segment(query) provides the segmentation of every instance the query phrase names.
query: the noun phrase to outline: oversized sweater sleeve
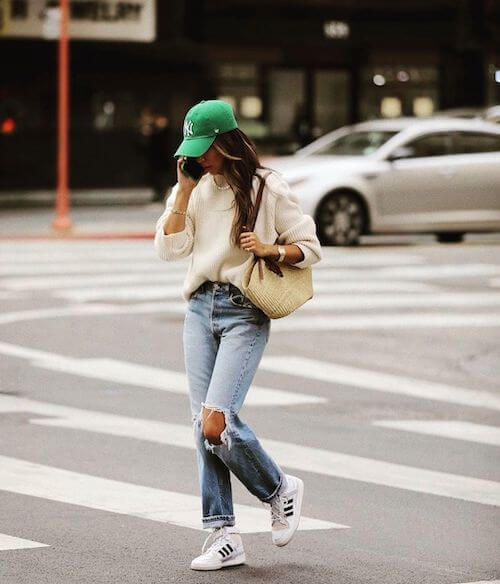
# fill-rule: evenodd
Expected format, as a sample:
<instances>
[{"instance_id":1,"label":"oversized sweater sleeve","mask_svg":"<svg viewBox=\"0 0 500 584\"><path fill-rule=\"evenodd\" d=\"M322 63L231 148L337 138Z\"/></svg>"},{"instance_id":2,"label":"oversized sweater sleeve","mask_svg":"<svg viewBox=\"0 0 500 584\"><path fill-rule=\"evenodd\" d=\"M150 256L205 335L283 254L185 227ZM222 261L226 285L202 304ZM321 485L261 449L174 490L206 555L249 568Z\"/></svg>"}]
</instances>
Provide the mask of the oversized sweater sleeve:
<instances>
[{"instance_id":1,"label":"oversized sweater sleeve","mask_svg":"<svg viewBox=\"0 0 500 584\"><path fill-rule=\"evenodd\" d=\"M270 189L274 192L276 199L275 222L276 231L279 235L277 243L282 245L295 244L300 248L304 256L303 260L293 264L297 268L305 268L314 264L320 261L322 257L321 246L316 233L316 227L314 221L310 215L304 214L294 195L292 193L288 184L280 177L273 175L271 179Z\"/></svg>"},{"instance_id":2,"label":"oversized sweater sleeve","mask_svg":"<svg viewBox=\"0 0 500 584\"><path fill-rule=\"evenodd\" d=\"M166 206L165 210L156 223L156 230L154 244L155 248L160 259L167 261L172 261L186 257L192 252L193 246L195 225L194 218L194 201L195 193L192 192L186 212L185 227L183 231L165 235L163 229L163 224L171 210L175 204L175 200L178 189L178 184L176 184L167 200Z\"/></svg>"}]
</instances>

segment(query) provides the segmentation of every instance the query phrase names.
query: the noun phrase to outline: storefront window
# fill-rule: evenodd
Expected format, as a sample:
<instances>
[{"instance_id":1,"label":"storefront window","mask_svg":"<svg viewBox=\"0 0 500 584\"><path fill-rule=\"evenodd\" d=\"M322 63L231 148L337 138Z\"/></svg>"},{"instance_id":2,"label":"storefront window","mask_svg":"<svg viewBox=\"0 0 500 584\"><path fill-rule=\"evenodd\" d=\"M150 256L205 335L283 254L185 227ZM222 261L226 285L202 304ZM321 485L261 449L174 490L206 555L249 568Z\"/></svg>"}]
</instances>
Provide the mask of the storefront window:
<instances>
[{"instance_id":1,"label":"storefront window","mask_svg":"<svg viewBox=\"0 0 500 584\"><path fill-rule=\"evenodd\" d=\"M376 66L362 68L361 83L360 116L362 120L374 119L382 117L411 116L422 116L431 115L434 110L438 109L439 93L438 71L436 67L424 67L401 65L397 66Z\"/></svg>"},{"instance_id":2,"label":"storefront window","mask_svg":"<svg viewBox=\"0 0 500 584\"><path fill-rule=\"evenodd\" d=\"M314 77L314 118L317 134L321 135L329 131L347 124L349 120L349 113L348 109L349 99L349 72L341 70L320 70L315 72Z\"/></svg>"}]
</instances>

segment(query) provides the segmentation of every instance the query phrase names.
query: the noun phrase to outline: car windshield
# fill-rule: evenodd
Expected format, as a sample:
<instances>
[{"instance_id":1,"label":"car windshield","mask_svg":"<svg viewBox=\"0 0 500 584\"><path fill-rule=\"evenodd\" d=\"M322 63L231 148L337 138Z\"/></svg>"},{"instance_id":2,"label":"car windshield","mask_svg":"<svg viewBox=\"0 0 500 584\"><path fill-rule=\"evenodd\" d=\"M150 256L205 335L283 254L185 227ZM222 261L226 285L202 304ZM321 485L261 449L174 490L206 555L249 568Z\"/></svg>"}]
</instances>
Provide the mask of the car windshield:
<instances>
[{"instance_id":1,"label":"car windshield","mask_svg":"<svg viewBox=\"0 0 500 584\"><path fill-rule=\"evenodd\" d=\"M349 155L362 156L371 154L379 148L392 137L398 133L397 131L358 131L341 136L329 143L310 153L312 155Z\"/></svg>"}]
</instances>

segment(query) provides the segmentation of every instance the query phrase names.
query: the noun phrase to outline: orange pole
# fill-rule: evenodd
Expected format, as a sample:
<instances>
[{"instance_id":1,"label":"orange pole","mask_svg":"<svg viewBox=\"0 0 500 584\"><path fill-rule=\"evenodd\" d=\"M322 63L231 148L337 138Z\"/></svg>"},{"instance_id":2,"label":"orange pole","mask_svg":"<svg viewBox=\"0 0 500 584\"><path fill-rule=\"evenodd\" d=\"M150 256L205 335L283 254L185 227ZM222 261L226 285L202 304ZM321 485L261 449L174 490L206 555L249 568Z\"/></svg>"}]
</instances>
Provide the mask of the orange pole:
<instances>
[{"instance_id":1,"label":"orange pole","mask_svg":"<svg viewBox=\"0 0 500 584\"><path fill-rule=\"evenodd\" d=\"M57 177L56 216L52 224L52 228L59 231L69 231L72 227L69 212L68 170L69 150L69 142L68 138L69 122L69 48L68 37L69 11L68 0L60 0L61 24L58 48L58 150Z\"/></svg>"}]
</instances>

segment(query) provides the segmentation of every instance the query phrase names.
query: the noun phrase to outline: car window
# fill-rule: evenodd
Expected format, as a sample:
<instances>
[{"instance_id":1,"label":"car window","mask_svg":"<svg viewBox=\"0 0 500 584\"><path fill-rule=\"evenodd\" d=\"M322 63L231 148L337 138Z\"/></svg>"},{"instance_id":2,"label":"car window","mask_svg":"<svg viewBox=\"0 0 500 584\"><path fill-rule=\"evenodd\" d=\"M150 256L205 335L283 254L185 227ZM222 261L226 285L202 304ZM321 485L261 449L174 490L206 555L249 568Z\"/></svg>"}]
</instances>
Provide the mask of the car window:
<instances>
[{"instance_id":1,"label":"car window","mask_svg":"<svg viewBox=\"0 0 500 584\"><path fill-rule=\"evenodd\" d=\"M457 132L453 137L453 152L458 154L469 153L500 152L500 135L489 134L476 132Z\"/></svg>"},{"instance_id":2,"label":"car window","mask_svg":"<svg viewBox=\"0 0 500 584\"><path fill-rule=\"evenodd\" d=\"M405 146L411 150L411 154L407 157L413 158L418 157L429 157L446 155L451 153L451 137L449 133L437 133L415 139L407 144Z\"/></svg>"},{"instance_id":3,"label":"car window","mask_svg":"<svg viewBox=\"0 0 500 584\"><path fill-rule=\"evenodd\" d=\"M340 137L319 149L310 154L317 155L368 155L373 153L389 139L398 133L394 131L365 131L361 132L353 132Z\"/></svg>"}]
</instances>

